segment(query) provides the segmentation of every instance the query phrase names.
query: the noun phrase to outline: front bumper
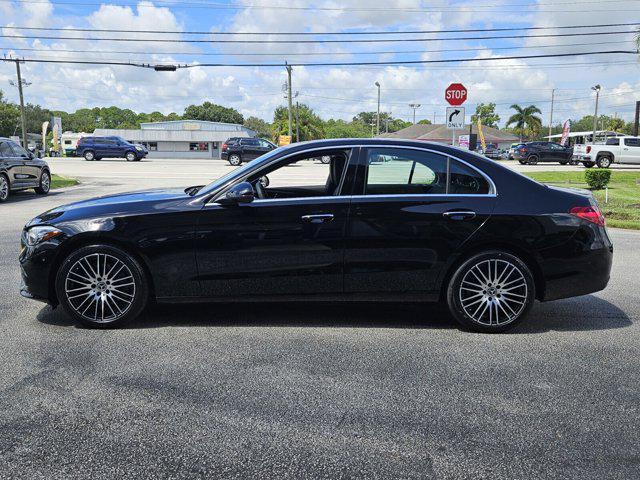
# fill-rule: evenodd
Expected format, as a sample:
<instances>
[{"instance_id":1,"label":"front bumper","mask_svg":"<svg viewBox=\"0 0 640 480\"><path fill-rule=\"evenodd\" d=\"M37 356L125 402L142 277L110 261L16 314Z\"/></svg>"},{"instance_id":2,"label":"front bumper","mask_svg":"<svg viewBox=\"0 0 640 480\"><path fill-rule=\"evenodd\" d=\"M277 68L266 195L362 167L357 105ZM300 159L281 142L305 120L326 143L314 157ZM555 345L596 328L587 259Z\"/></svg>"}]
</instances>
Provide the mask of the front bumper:
<instances>
[{"instance_id":1,"label":"front bumper","mask_svg":"<svg viewBox=\"0 0 640 480\"><path fill-rule=\"evenodd\" d=\"M55 292L52 287L52 275L56 260L56 254L59 242L57 241L44 242L32 247L25 245L23 240L19 259L21 274L21 280L20 293L23 297L45 302L54 305L58 304Z\"/></svg>"}]
</instances>

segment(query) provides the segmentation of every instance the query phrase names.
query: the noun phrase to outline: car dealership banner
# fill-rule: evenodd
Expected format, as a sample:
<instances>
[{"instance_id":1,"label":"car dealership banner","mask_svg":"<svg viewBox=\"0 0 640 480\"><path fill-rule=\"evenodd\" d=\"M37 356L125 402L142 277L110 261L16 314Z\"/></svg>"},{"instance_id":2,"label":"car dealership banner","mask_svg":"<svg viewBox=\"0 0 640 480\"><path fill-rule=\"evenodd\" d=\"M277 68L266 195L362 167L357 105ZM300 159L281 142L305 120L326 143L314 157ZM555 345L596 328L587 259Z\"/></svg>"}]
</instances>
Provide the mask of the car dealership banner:
<instances>
[{"instance_id":1,"label":"car dealership banner","mask_svg":"<svg viewBox=\"0 0 640 480\"><path fill-rule=\"evenodd\" d=\"M562 135L561 139L560 144L564 146L570 133L570 120L568 119L564 122L563 127Z\"/></svg>"}]
</instances>

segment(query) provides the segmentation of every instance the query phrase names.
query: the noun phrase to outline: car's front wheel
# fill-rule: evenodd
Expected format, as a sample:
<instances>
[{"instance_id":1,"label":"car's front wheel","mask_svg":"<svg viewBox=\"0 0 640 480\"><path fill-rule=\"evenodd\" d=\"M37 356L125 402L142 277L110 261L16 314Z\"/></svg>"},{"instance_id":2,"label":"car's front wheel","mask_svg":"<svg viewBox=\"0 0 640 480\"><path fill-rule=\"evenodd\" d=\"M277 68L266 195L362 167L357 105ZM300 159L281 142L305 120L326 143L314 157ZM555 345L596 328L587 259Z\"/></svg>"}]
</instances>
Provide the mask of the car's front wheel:
<instances>
[{"instance_id":1,"label":"car's front wheel","mask_svg":"<svg viewBox=\"0 0 640 480\"><path fill-rule=\"evenodd\" d=\"M39 186L34 189L36 193L41 195L48 194L50 190L51 182L51 177L48 171L43 171L41 175L40 182Z\"/></svg>"},{"instance_id":2,"label":"car's front wheel","mask_svg":"<svg viewBox=\"0 0 640 480\"><path fill-rule=\"evenodd\" d=\"M132 162L137 160L137 157L135 153L130 151L126 153L125 158L128 162Z\"/></svg>"},{"instance_id":3,"label":"car's front wheel","mask_svg":"<svg viewBox=\"0 0 640 480\"><path fill-rule=\"evenodd\" d=\"M10 192L10 186L8 178L3 174L0 174L0 202L4 202L9 198Z\"/></svg>"},{"instance_id":4,"label":"car's front wheel","mask_svg":"<svg viewBox=\"0 0 640 480\"><path fill-rule=\"evenodd\" d=\"M75 250L63 261L56 277L56 291L59 301L70 316L83 325L96 328L108 328L121 325L136 318L145 308L148 298L148 283L142 267L136 259L121 249L107 245L92 245Z\"/></svg>"},{"instance_id":5,"label":"car's front wheel","mask_svg":"<svg viewBox=\"0 0 640 480\"><path fill-rule=\"evenodd\" d=\"M447 300L450 311L456 320L465 327L475 331L490 333L502 332L514 326L521 321L531 307L535 298L535 286L532 274L526 264L514 255L499 251L489 251L472 256L460 265L451 278L447 291Z\"/></svg>"},{"instance_id":6,"label":"car's front wheel","mask_svg":"<svg viewBox=\"0 0 640 480\"><path fill-rule=\"evenodd\" d=\"M239 166L242 162L240 155L235 154L231 154L228 159L229 163L233 166Z\"/></svg>"}]
</instances>

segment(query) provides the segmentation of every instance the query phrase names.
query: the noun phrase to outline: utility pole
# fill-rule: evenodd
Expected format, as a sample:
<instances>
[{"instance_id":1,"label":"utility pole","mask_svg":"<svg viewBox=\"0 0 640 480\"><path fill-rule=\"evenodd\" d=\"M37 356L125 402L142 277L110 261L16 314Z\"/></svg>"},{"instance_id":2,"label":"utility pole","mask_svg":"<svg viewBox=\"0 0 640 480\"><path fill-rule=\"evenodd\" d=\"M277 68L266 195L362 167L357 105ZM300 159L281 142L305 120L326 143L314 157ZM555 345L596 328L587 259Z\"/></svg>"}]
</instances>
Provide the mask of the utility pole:
<instances>
[{"instance_id":1,"label":"utility pole","mask_svg":"<svg viewBox=\"0 0 640 480\"><path fill-rule=\"evenodd\" d=\"M416 110L422 105L417 103L416 103L412 103L408 105L413 109L413 124L416 124Z\"/></svg>"},{"instance_id":2,"label":"utility pole","mask_svg":"<svg viewBox=\"0 0 640 480\"><path fill-rule=\"evenodd\" d=\"M380 84L377 80L374 85L377 86L377 108L376 127L376 134L379 135L380 133Z\"/></svg>"},{"instance_id":3,"label":"utility pole","mask_svg":"<svg viewBox=\"0 0 640 480\"><path fill-rule=\"evenodd\" d=\"M640 115L640 101L636 101L635 117L634 126L634 136L638 136L639 131Z\"/></svg>"},{"instance_id":4,"label":"utility pole","mask_svg":"<svg viewBox=\"0 0 640 480\"><path fill-rule=\"evenodd\" d=\"M289 137L292 137L292 67L285 62L286 67L288 76L288 133Z\"/></svg>"},{"instance_id":5,"label":"utility pole","mask_svg":"<svg viewBox=\"0 0 640 480\"><path fill-rule=\"evenodd\" d=\"M16 68L17 74L17 85L19 93L20 106L21 116L21 126L22 132L23 148L28 149L26 126L26 122L24 104L23 89L23 85L20 68L20 63L19 59L15 59Z\"/></svg>"},{"instance_id":6,"label":"utility pole","mask_svg":"<svg viewBox=\"0 0 640 480\"><path fill-rule=\"evenodd\" d=\"M299 142L300 140L299 118L299 103L300 102L296 101L296 142Z\"/></svg>"},{"instance_id":7,"label":"utility pole","mask_svg":"<svg viewBox=\"0 0 640 480\"><path fill-rule=\"evenodd\" d=\"M552 132L553 112L554 106L554 101L555 89L552 89L551 102L550 114L549 121L549 141L551 141L550 136L551 138Z\"/></svg>"},{"instance_id":8,"label":"utility pole","mask_svg":"<svg viewBox=\"0 0 640 480\"><path fill-rule=\"evenodd\" d=\"M436 122L436 113L434 110L433 117L433 124L437 123Z\"/></svg>"},{"instance_id":9,"label":"utility pole","mask_svg":"<svg viewBox=\"0 0 640 480\"><path fill-rule=\"evenodd\" d=\"M601 89L601 87L599 84L590 88L596 92L595 111L594 116L593 133L592 140L592 144L595 144L596 135L597 127L598 105L599 97L599 93Z\"/></svg>"}]
</instances>

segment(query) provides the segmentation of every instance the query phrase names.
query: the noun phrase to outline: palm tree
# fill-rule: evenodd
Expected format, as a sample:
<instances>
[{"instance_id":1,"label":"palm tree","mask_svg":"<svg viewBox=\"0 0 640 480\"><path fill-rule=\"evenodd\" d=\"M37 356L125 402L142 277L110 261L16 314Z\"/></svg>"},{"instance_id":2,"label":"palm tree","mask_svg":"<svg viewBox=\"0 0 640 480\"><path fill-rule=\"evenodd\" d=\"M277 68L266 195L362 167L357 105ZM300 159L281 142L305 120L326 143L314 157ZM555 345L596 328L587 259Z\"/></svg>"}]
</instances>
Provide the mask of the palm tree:
<instances>
[{"instance_id":1,"label":"palm tree","mask_svg":"<svg viewBox=\"0 0 640 480\"><path fill-rule=\"evenodd\" d=\"M517 112L508 119L506 126L508 127L513 124L515 125L514 129L519 135L521 141L526 130L533 133L539 130L542 122L540 118L534 114L540 114L542 113L540 109L534 105L531 105L524 108L516 104L514 104L509 107Z\"/></svg>"}]
</instances>

